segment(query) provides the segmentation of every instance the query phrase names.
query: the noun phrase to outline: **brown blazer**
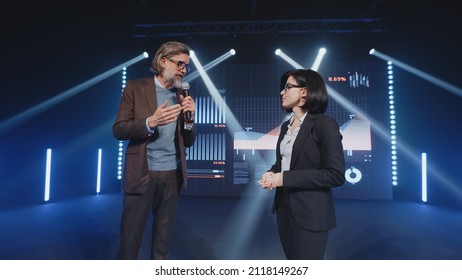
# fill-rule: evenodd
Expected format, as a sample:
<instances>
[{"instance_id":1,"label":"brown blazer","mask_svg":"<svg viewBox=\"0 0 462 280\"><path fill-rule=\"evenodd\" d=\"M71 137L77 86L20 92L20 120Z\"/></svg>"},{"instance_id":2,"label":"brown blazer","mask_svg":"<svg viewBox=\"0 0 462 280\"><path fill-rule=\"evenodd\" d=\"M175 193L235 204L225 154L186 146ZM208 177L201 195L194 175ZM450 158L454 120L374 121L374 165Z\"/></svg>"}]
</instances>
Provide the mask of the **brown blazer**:
<instances>
[{"instance_id":1,"label":"brown blazer","mask_svg":"<svg viewBox=\"0 0 462 280\"><path fill-rule=\"evenodd\" d=\"M123 91L117 115L112 128L115 138L122 141L127 140L129 141L125 152L125 156L122 183L123 192L134 193L142 193L147 189L148 179L148 164L146 147L149 141L155 139L157 133L149 134L146 127L146 118L154 114L157 107L155 84L153 76L128 81ZM187 172L185 147L193 146L196 136L195 124L191 130L184 129L184 121L183 114L181 114L177 124L177 128L176 137L178 141L181 157L182 185L183 189L187 187ZM182 90L177 90L178 97Z\"/></svg>"}]
</instances>

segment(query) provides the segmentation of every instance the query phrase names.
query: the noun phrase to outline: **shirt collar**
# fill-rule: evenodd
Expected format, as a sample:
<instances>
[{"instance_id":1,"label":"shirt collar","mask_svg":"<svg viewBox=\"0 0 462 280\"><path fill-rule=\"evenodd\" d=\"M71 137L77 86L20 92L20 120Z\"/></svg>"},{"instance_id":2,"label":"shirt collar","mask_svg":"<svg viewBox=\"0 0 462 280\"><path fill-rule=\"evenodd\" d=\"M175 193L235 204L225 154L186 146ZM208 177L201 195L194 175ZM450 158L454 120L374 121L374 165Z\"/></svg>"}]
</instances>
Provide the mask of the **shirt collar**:
<instances>
[{"instance_id":1,"label":"shirt collar","mask_svg":"<svg viewBox=\"0 0 462 280\"><path fill-rule=\"evenodd\" d=\"M304 120L307 115L308 112L307 112L300 118L300 122L303 123Z\"/></svg>"},{"instance_id":2,"label":"shirt collar","mask_svg":"<svg viewBox=\"0 0 462 280\"><path fill-rule=\"evenodd\" d=\"M165 89L165 88L161 83L159 79L158 80L157 75L154 76L154 81L156 85L160 87ZM174 87L169 87L171 88L166 89L173 92L174 91L176 91Z\"/></svg>"}]
</instances>

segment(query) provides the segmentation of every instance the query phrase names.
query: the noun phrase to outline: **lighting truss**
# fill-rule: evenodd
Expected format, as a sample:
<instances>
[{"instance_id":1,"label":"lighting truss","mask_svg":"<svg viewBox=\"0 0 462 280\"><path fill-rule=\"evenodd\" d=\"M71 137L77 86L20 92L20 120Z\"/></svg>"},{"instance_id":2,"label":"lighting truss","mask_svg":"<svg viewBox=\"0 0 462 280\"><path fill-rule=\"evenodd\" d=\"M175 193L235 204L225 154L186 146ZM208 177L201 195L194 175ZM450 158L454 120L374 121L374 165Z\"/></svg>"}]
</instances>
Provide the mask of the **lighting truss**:
<instances>
[{"instance_id":1,"label":"lighting truss","mask_svg":"<svg viewBox=\"0 0 462 280\"><path fill-rule=\"evenodd\" d=\"M233 35L246 34L250 35L263 34L297 34L323 32L336 33L369 33L384 32L388 31L388 19L366 18L362 19L330 19L308 20L282 20L260 21L244 21L222 22L189 22L156 24L136 24L132 25L132 37L159 37L180 36L203 35Z\"/></svg>"}]
</instances>

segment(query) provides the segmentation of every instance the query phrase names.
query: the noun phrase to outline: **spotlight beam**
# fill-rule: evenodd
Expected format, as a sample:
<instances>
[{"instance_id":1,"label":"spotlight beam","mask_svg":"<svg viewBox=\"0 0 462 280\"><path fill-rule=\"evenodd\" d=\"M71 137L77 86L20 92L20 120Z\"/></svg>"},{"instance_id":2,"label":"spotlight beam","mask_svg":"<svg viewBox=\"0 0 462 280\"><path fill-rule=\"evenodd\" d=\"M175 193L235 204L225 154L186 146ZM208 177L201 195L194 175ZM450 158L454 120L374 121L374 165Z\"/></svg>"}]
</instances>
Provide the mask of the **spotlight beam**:
<instances>
[{"instance_id":1,"label":"spotlight beam","mask_svg":"<svg viewBox=\"0 0 462 280\"><path fill-rule=\"evenodd\" d=\"M360 109L338 93L338 92L331 88L332 87L327 86L330 96L338 102L342 106L348 110L358 115L361 115L370 120L371 126L376 131L378 135L386 141L390 140L390 136L385 127L384 127L377 121L365 113ZM439 170L434 166L427 165L427 171L442 182L461 197L462 197L462 191L456 184L451 181L449 176L444 174L441 170ZM410 145L406 144L402 139L396 144L400 151L413 161L416 165L420 166L421 163L420 152L412 149Z\"/></svg>"},{"instance_id":2,"label":"spotlight beam","mask_svg":"<svg viewBox=\"0 0 462 280\"><path fill-rule=\"evenodd\" d=\"M326 50L325 48L321 48L319 51L311 68L313 70L318 71L319 67L326 52Z\"/></svg>"},{"instance_id":3,"label":"spotlight beam","mask_svg":"<svg viewBox=\"0 0 462 280\"><path fill-rule=\"evenodd\" d=\"M287 55L282 51L282 50L278 49L274 53L279 56L287 62L292 66L297 69L301 69L305 68ZM317 71L318 71L319 67L326 52L326 48L321 48L318 53L310 69Z\"/></svg>"},{"instance_id":4,"label":"spotlight beam","mask_svg":"<svg viewBox=\"0 0 462 280\"><path fill-rule=\"evenodd\" d=\"M195 54L196 53L191 53L191 58L197 69L197 71L204 82L206 87L210 93L212 98L217 105L222 104L223 104L223 99L220 94L218 90L213 83L203 67ZM229 115L231 126L231 131L240 131L244 130L240 126L237 120L227 105L223 108L225 109L225 113L224 114L228 117ZM233 125L235 124L236 126Z\"/></svg>"},{"instance_id":5,"label":"spotlight beam","mask_svg":"<svg viewBox=\"0 0 462 280\"><path fill-rule=\"evenodd\" d=\"M212 68L228 58L232 56L236 53L234 49L232 49L229 51L217 58L207 64L203 66L203 69L206 71ZM196 71L186 76L185 81L187 81L189 82L199 77L200 76L200 72L198 71Z\"/></svg>"},{"instance_id":6,"label":"spotlight beam","mask_svg":"<svg viewBox=\"0 0 462 280\"><path fill-rule=\"evenodd\" d=\"M431 75L426 73L411 66L393 58L378 51L374 49L370 50L370 54L375 56L385 61L391 61L395 65L417 76L453 93L462 98L462 89L448 83Z\"/></svg>"},{"instance_id":7,"label":"spotlight beam","mask_svg":"<svg viewBox=\"0 0 462 280\"><path fill-rule=\"evenodd\" d=\"M249 201L240 201L240 203L237 207L222 237L223 242L219 242L226 247L219 251L225 255L219 257L222 259L240 259L247 246L248 248L248 241L255 230L254 225L261 215L264 208L263 205L266 200L260 199L265 193L262 192L260 188L250 188L247 195L253 198L257 196L257 199L249 199ZM196 67L199 74L203 80L213 100L220 108L224 108L227 119L228 128L231 133L238 131L244 131L234 115L227 105L222 101L224 100L201 64L195 53L191 53L191 58ZM220 106L220 104L225 104L224 106ZM239 228L239 232L235 231Z\"/></svg>"},{"instance_id":8,"label":"spotlight beam","mask_svg":"<svg viewBox=\"0 0 462 280\"><path fill-rule=\"evenodd\" d=\"M275 53L275 54L279 56L287 62L292 66L297 69L303 69L304 67L288 56L281 50L279 49L277 49Z\"/></svg>"},{"instance_id":9,"label":"spotlight beam","mask_svg":"<svg viewBox=\"0 0 462 280\"><path fill-rule=\"evenodd\" d=\"M88 88L112 75L119 72L123 68L131 65L143 59L148 57L146 52L130 60L115 67L110 70L99 75L83 83L63 92L60 94L37 105L27 110L0 123L0 134L6 131L11 128L20 124L35 116L44 111L58 104L82 91Z\"/></svg>"},{"instance_id":10,"label":"spotlight beam","mask_svg":"<svg viewBox=\"0 0 462 280\"><path fill-rule=\"evenodd\" d=\"M342 95L332 88L330 86L326 85L326 86L328 90L330 98L331 97L342 106L351 112L358 116L360 116L366 119L370 120L371 125L382 138L386 139L390 139L390 136L387 129L384 127L377 121L354 104L344 97Z\"/></svg>"}]
</instances>

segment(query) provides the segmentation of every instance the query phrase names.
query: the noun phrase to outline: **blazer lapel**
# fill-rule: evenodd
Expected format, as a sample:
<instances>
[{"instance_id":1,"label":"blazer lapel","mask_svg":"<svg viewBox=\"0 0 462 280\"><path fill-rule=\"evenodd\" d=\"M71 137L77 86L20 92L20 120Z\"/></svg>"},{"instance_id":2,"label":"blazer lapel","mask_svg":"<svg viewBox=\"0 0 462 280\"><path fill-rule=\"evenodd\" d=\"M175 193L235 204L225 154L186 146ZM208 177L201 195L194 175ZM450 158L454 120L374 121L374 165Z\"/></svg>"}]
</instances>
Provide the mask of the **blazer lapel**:
<instances>
[{"instance_id":1,"label":"blazer lapel","mask_svg":"<svg viewBox=\"0 0 462 280\"><path fill-rule=\"evenodd\" d=\"M154 81L154 77L150 76L152 77L146 78L145 88L145 92L147 100L151 114L153 114L155 111L158 105L157 104L156 94Z\"/></svg>"},{"instance_id":2,"label":"blazer lapel","mask_svg":"<svg viewBox=\"0 0 462 280\"><path fill-rule=\"evenodd\" d=\"M281 130L279 136L280 134L278 141L278 147L279 145L282 141L286 133L287 133L289 121L284 122L281 126Z\"/></svg>"},{"instance_id":3,"label":"blazer lapel","mask_svg":"<svg viewBox=\"0 0 462 280\"><path fill-rule=\"evenodd\" d=\"M304 144L307 138L311 133L311 131L314 125L314 123L312 120L312 115L307 114L307 115L304 120L294 143L292 153L290 167L291 170L293 168L296 162L298 157L300 154Z\"/></svg>"}]
</instances>

